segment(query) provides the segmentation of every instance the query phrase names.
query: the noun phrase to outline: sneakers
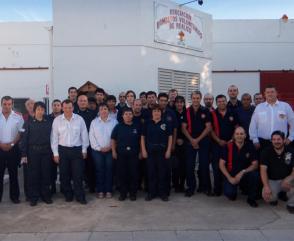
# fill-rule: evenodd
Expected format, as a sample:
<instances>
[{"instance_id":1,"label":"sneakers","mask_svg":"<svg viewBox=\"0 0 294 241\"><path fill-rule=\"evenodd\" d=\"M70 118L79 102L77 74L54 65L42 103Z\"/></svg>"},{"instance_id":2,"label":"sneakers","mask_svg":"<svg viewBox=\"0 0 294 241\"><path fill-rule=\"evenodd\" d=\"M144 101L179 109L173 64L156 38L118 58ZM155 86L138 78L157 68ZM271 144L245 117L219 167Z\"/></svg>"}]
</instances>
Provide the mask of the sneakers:
<instances>
[{"instance_id":1,"label":"sneakers","mask_svg":"<svg viewBox=\"0 0 294 241\"><path fill-rule=\"evenodd\" d=\"M106 198L110 199L111 197L112 199L112 193L108 192L106 194Z\"/></svg>"},{"instance_id":2,"label":"sneakers","mask_svg":"<svg viewBox=\"0 0 294 241\"><path fill-rule=\"evenodd\" d=\"M96 197L100 199L103 199L104 197L104 193L102 192L98 192L100 193L97 193Z\"/></svg>"}]
</instances>

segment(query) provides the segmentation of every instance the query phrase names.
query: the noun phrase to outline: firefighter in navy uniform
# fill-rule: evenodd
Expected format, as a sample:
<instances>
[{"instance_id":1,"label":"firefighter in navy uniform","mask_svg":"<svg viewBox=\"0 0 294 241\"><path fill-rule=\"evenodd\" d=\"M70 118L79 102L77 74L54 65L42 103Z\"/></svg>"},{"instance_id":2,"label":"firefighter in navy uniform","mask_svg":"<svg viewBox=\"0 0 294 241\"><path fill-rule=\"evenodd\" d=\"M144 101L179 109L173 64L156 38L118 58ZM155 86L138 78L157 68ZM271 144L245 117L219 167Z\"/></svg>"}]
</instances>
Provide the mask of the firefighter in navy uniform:
<instances>
[{"instance_id":1,"label":"firefighter in navy uniform","mask_svg":"<svg viewBox=\"0 0 294 241\"><path fill-rule=\"evenodd\" d=\"M186 115L183 121L182 126L182 130L189 142L187 145L187 160L186 162L187 188L185 196L190 197L194 194L196 188L195 167L196 157L198 152L199 158L199 186L198 191L210 195L211 193L211 187L209 167L209 138L208 136L211 130L211 117L210 113L208 109L200 105L202 97L201 91L195 91L191 93L192 104L186 111Z\"/></svg>"},{"instance_id":2,"label":"firefighter in navy uniform","mask_svg":"<svg viewBox=\"0 0 294 241\"><path fill-rule=\"evenodd\" d=\"M124 201L127 197L128 192L131 201L135 201L137 192L138 184L138 164L140 148L140 131L138 127L133 122L133 113L132 109L128 108L123 108L122 114L123 122L117 124L113 130L111 135L112 143L112 152L113 158L117 160L116 163L118 182L119 180L119 188L120 194L119 201Z\"/></svg>"},{"instance_id":3,"label":"firefighter in navy uniform","mask_svg":"<svg viewBox=\"0 0 294 241\"><path fill-rule=\"evenodd\" d=\"M172 182L175 189L175 192L184 192L186 176L186 141L187 141L185 136L182 131L182 127L177 129L177 134L175 150L175 156L174 161L172 167ZM179 125L181 126L184 119L186 115L185 100L186 99L182 96L177 96L175 99L175 107L176 111L175 112Z\"/></svg>"},{"instance_id":4,"label":"firefighter in navy uniform","mask_svg":"<svg viewBox=\"0 0 294 241\"><path fill-rule=\"evenodd\" d=\"M30 201L30 205L33 206L37 205L38 199L41 198L45 203L50 204L52 203L50 186L51 182L51 178L52 154L50 144L50 137L52 125L52 121L48 117L44 115L46 107L43 102L36 102L34 105L34 117L26 122L24 126L24 132L20 144L22 156L22 162L27 163L28 169L28 182Z\"/></svg>"},{"instance_id":5,"label":"firefighter in navy uniform","mask_svg":"<svg viewBox=\"0 0 294 241\"><path fill-rule=\"evenodd\" d=\"M258 205L255 200L257 199L258 189L258 182L259 178L258 171L258 162L256 157L256 153L253 145L250 141L246 141L246 130L242 127L237 127L234 132L233 141L228 143L223 149L219 165L220 169L224 176L224 195L229 199L233 201L236 200L238 187L240 187L243 192L244 193L248 194L247 203L252 207L257 207Z\"/></svg>"},{"instance_id":6,"label":"firefighter in navy uniform","mask_svg":"<svg viewBox=\"0 0 294 241\"><path fill-rule=\"evenodd\" d=\"M169 187L169 180L168 176L169 166L169 160L171 155L172 141L172 127L167 123L162 120L162 110L159 105L155 104L152 110L152 120L147 121L144 125L142 134L141 139L141 146L142 154L143 158L147 158L148 185L148 193L145 199L146 201L150 201L158 195L163 201L168 201Z\"/></svg>"},{"instance_id":7,"label":"firefighter in navy uniform","mask_svg":"<svg viewBox=\"0 0 294 241\"><path fill-rule=\"evenodd\" d=\"M172 128L172 154L171 158L168 159L168 167L169 169L167 174L168 182L168 193L170 193L171 186L172 172L172 162L174 162L175 157L174 153L175 149L177 134L177 130L179 127L176 115L174 110L169 107L168 106L168 95L165 93L159 93L158 96L158 103L162 111L162 120Z\"/></svg>"},{"instance_id":8,"label":"firefighter in navy uniform","mask_svg":"<svg viewBox=\"0 0 294 241\"><path fill-rule=\"evenodd\" d=\"M148 114L148 110L143 108L141 99L135 99L134 102L132 109L133 111L133 123L138 126L138 127L141 131L145 122L146 121L147 121L149 116ZM148 188L147 172L146 169L147 169L146 164L146 159L142 158L141 154L139 157L140 161L139 162L138 184L138 188L139 190L143 190L143 184L144 186L144 187L145 192Z\"/></svg>"},{"instance_id":9,"label":"firefighter in navy uniform","mask_svg":"<svg viewBox=\"0 0 294 241\"><path fill-rule=\"evenodd\" d=\"M88 97L85 95L79 95L77 99L77 107L74 112L75 113L79 115L84 119L88 132L89 134L90 125L92 121L93 120L94 120L96 116L96 112L89 109L88 108ZM88 186L90 194L95 192L95 184L96 186L95 177L95 168L93 158L92 160L91 149L89 145L87 152L87 157L85 161L85 181Z\"/></svg>"},{"instance_id":10,"label":"firefighter in navy uniform","mask_svg":"<svg viewBox=\"0 0 294 241\"><path fill-rule=\"evenodd\" d=\"M213 157L212 164L214 179L214 193L216 196L220 196L222 192L222 176L220 171L219 166L220 155L222 151L222 148L226 146L228 142L232 140L233 135L235 127L238 125L238 120L236 114L231 110L227 108L227 101L226 96L222 95L218 95L216 98L216 103L217 107L216 110L210 112L212 116L212 120L213 128L211 134L213 141L212 145L213 153Z\"/></svg>"}]
</instances>

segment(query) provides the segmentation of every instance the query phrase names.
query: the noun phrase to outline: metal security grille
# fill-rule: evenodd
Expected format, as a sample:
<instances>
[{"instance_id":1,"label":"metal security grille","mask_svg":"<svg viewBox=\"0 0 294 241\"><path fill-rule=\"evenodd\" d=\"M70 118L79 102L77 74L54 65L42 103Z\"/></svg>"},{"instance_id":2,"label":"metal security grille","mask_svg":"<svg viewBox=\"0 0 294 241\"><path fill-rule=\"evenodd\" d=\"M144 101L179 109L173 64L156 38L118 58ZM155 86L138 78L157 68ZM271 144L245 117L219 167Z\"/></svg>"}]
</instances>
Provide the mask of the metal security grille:
<instances>
[{"instance_id":1,"label":"metal security grille","mask_svg":"<svg viewBox=\"0 0 294 241\"><path fill-rule=\"evenodd\" d=\"M192 91L199 90L200 79L200 75L199 73L195 73L165 69L159 68L158 71L158 85L159 92L164 92L168 93L169 90L173 88L177 90L179 95L181 95L185 97L187 103L190 103L190 95Z\"/></svg>"}]
</instances>

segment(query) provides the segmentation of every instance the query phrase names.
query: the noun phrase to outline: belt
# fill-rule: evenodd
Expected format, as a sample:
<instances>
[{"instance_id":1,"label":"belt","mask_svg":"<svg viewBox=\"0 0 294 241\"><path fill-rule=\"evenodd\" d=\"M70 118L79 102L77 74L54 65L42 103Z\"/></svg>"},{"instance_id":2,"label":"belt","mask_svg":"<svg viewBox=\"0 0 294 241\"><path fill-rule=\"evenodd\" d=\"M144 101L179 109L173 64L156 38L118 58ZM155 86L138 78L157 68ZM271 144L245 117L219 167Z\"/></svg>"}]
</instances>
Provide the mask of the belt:
<instances>
[{"instance_id":1,"label":"belt","mask_svg":"<svg viewBox=\"0 0 294 241\"><path fill-rule=\"evenodd\" d=\"M51 149L50 145L30 145L29 147L33 150L44 150L48 149L51 150Z\"/></svg>"}]
</instances>

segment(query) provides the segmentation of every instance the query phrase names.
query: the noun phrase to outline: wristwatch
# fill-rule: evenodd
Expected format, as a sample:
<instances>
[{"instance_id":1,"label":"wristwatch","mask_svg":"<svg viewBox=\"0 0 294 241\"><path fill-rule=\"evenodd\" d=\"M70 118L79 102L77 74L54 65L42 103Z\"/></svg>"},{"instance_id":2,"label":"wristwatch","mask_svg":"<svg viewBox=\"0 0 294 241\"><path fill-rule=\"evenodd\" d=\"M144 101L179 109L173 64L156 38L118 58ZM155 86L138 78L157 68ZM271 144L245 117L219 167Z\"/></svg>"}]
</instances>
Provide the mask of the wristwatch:
<instances>
[{"instance_id":1,"label":"wristwatch","mask_svg":"<svg viewBox=\"0 0 294 241\"><path fill-rule=\"evenodd\" d=\"M9 144L12 146L10 147L14 147L15 144L13 143Z\"/></svg>"},{"instance_id":2,"label":"wristwatch","mask_svg":"<svg viewBox=\"0 0 294 241\"><path fill-rule=\"evenodd\" d=\"M248 171L245 169L242 170L243 174L244 174Z\"/></svg>"}]
</instances>

